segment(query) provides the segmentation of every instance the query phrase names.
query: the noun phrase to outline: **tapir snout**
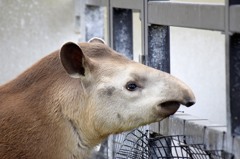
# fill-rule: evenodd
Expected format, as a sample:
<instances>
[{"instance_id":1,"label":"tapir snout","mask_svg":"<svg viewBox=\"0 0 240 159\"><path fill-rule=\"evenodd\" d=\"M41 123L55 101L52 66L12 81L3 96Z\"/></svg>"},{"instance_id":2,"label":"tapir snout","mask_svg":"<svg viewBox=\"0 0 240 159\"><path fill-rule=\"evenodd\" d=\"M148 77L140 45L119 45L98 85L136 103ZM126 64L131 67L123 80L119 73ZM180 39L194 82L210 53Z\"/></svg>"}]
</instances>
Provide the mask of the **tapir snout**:
<instances>
[{"instance_id":1,"label":"tapir snout","mask_svg":"<svg viewBox=\"0 0 240 159\"><path fill-rule=\"evenodd\" d=\"M165 85L164 96L165 99L159 103L160 111L164 112L166 116L174 114L178 109L180 106L181 105L185 105L183 106L189 107L195 104L196 100L194 94L189 86L188 86L180 80L173 76L169 74L164 74L166 73L160 72L166 76L163 81L164 81Z\"/></svg>"}]
</instances>

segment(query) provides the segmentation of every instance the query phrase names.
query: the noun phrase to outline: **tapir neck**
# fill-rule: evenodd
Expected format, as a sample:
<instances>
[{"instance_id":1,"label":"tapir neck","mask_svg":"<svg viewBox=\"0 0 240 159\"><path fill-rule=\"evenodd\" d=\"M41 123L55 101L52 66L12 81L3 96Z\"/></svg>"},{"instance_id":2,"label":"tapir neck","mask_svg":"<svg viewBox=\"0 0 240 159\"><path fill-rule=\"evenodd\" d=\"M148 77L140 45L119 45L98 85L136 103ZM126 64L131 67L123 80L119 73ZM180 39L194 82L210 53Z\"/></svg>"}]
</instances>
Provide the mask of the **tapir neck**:
<instances>
[{"instance_id":1,"label":"tapir neck","mask_svg":"<svg viewBox=\"0 0 240 159\"><path fill-rule=\"evenodd\" d=\"M83 159L87 157L93 147L102 140L96 134L95 136L93 131L89 132L91 123L89 121L89 111L87 108L86 95L83 93L81 80L70 78L61 65L58 53L56 52L44 58L29 69L7 84L0 87L0 101L6 97L9 98L4 100L5 105L11 105L10 102L16 102L15 106L18 108L11 108L22 110L19 114L20 118L15 120L21 120L21 116L29 116L30 123L28 124L32 127L31 131L38 131L40 135L39 138L47 139L49 141L44 143L35 145L30 145L33 143L37 143L37 141L29 141L29 147L41 146L45 153L50 152L67 156L66 158L79 158ZM17 129L17 126L13 126L14 129ZM44 123L44 125L39 125L39 123ZM42 126L43 131L39 132L41 129ZM25 124L27 130L28 125ZM59 149L59 153L55 151ZM59 158L59 156L55 157L52 158ZM33 126L37 124L39 126ZM46 126L49 129L45 129ZM38 129L40 130L33 130Z\"/></svg>"}]
</instances>

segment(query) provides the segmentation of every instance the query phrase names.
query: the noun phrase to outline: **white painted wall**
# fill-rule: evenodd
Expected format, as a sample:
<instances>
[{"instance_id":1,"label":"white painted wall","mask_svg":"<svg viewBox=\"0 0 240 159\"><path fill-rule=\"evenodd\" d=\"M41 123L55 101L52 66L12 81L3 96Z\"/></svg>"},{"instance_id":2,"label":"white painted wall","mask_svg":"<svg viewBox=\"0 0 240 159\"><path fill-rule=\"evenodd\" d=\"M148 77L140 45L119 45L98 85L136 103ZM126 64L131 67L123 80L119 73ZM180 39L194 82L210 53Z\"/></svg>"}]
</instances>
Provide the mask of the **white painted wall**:
<instances>
[{"instance_id":1,"label":"white painted wall","mask_svg":"<svg viewBox=\"0 0 240 159\"><path fill-rule=\"evenodd\" d=\"M170 31L171 33L171 50L171 73L181 79L189 85L193 90L196 96L197 102L193 107L189 108L181 108L187 113L189 113L199 117L209 119L216 123L225 125L226 121L226 94L225 65L225 43L224 36L219 32L191 29L171 27Z\"/></svg>"},{"instance_id":2,"label":"white painted wall","mask_svg":"<svg viewBox=\"0 0 240 159\"><path fill-rule=\"evenodd\" d=\"M7 81L13 78L28 67L45 55L61 47L63 43L69 40L77 41L79 36L74 33L74 0L4 0L0 0L0 76L0 85Z\"/></svg>"}]
</instances>

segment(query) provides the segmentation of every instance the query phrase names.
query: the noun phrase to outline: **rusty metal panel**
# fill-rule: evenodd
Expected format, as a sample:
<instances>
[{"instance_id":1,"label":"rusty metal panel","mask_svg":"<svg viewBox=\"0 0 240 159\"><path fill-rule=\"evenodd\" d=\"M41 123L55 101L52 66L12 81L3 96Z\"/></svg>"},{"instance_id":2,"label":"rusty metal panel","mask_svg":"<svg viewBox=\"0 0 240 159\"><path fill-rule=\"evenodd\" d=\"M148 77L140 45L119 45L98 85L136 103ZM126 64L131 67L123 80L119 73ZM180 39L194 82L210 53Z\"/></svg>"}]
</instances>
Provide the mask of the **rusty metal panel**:
<instances>
[{"instance_id":1,"label":"rusty metal panel","mask_svg":"<svg viewBox=\"0 0 240 159\"><path fill-rule=\"evenodd\" d=\"M216 4L209 4L187 3L174 2L162 1L150 1L148 4L148 22L151 24L155 24L173 26L185 27L203 29L214 30L223 31L224 29L224 21L225 23L224 14L224 5Z\"/></svg>"}]
</instances>

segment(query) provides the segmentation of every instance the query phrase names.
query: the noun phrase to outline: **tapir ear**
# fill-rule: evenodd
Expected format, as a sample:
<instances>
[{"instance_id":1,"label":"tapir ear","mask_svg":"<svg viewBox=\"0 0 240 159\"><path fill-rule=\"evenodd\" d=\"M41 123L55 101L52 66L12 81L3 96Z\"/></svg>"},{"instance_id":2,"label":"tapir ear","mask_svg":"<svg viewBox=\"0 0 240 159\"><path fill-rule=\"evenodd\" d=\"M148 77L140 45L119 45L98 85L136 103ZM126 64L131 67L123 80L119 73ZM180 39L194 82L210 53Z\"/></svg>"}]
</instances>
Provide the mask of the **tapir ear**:
<instances>
[{"instance_id":1,"label":"tapir ear","mask_svg":"<svg viewBox=\"0 0 240 159\"><path fill-rule=\"evenodd\" d=\"M103 39L96 37L91 38L88 42L89 43L99 43L106 44L106 43Z\"/></svg>"},{"instance_id":2,"label":"tapir ear","mask_svg":"<svg viewBox=\"0 0 240 159\"><path fill-rule=\"evenodd\" d=\"M83 53L81 48L76 44L72 42L67 42L69 43L64 44L61 49L60 52L60 56L61 62L66 71L71 77L76 78L80 78L81 76L85 76L85 74L88 64L90 61Z\"/></svg>"}]
</instances>

